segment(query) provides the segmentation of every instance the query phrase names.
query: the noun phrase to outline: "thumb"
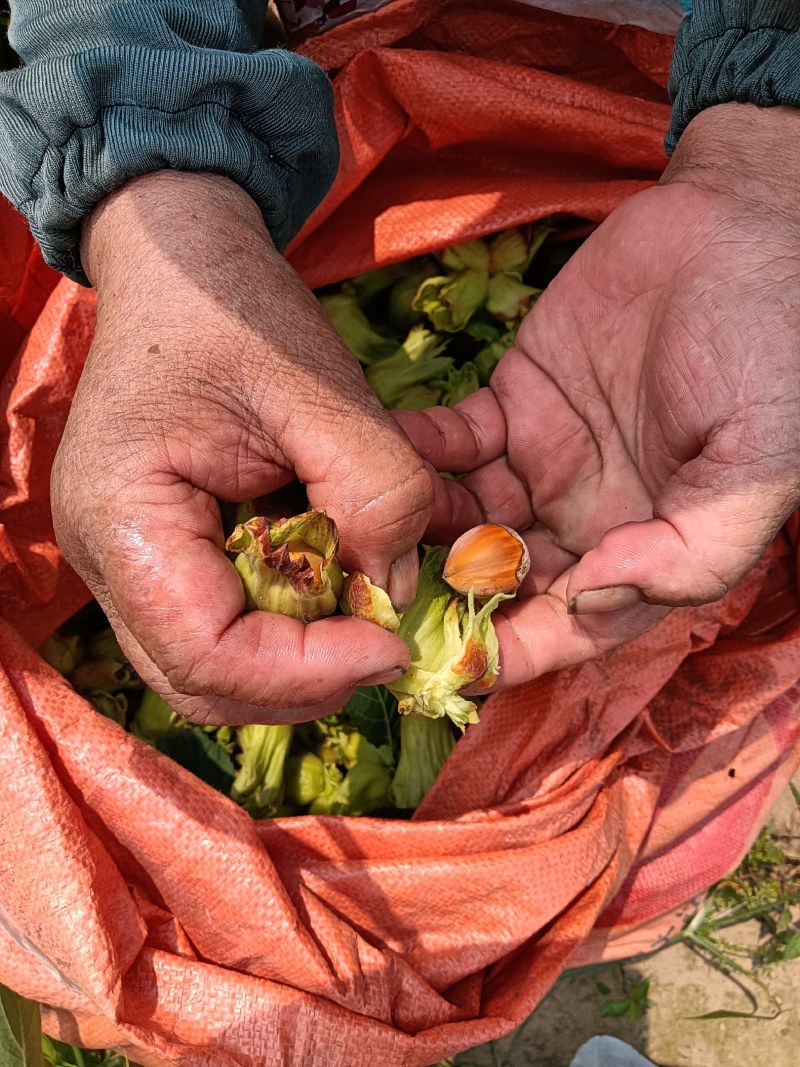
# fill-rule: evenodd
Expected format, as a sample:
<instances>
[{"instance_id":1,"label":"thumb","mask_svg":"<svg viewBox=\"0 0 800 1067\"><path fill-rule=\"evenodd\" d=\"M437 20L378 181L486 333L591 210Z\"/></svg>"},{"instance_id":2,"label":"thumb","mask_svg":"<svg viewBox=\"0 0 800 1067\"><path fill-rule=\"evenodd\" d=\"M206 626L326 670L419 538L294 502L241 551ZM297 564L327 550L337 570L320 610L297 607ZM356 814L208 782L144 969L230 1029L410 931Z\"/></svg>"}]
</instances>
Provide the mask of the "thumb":
<instances>
[{"instance_id":1,"label":"thumb","mask_svg":"<svg viewBox=\"0 0 800 1067\"><path fill-rule=\"evenodd\" d=\"M401 428L370 393L352 414L331 427L315 427L314 442L295 463L298 476L306 483L311 506L324 508L337 524L340 541L339 557L346 571L362 570L380 587L388 590L395 604L403 610L415 596L418 572L417 547L430 519L434 501L433 477Z\"/></svg>"},{"instance_id":2,"label":"thumb","mask_svg":"<svg viewBox=\"0 0 800 1067\"><path fill-rule=\"evenodd\" d=\"M798 484L785 471L762 480L751 468L743 479L742 468L734 465L724 468L704 454L678 470L655 503L653 519L626 523L607 531L597 546L582 557L572 572L567 589L568 611L579 615L621 609L639 601L672 607L709 603L720 598L749 572L798 502Z\"/></svg>"}]
</instances>

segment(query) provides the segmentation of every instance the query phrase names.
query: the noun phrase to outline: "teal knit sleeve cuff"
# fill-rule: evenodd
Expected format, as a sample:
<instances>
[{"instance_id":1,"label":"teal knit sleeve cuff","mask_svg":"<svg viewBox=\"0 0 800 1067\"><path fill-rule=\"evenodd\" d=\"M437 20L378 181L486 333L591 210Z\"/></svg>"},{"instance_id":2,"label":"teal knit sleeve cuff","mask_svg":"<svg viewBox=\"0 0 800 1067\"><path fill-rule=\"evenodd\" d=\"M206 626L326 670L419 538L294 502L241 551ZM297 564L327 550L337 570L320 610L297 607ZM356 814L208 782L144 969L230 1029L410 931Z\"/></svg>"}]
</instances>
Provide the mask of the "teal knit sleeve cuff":
<instances>
[{"instance_id":1,"label":"teal knit sleeve cuff","mask_svg":"<svg viewBox=\"0 0 800 1067\"><path fill-rule=\"evenodd\" d=\"M702 110L726 102L748 102L763 107L783 105L800 106L800 2L796 0L695 0L692 13L683 21L677 37L670 75L669 89L673 104L672 121L665 143L670 155L686 126Z\"/></svg>"},{"instance_id":2,"label":"teal knit sleeve cuff","mask_svg":"<svg viewBox=\"0 0 800 1067\"><path fill-rule=\"evenodd\" d=\"M85 0L13 0L10 41L26 65L0 76L0 190L23 212L50 265L86 284L79 256L80 220L109 193L137 175L167 168L223 174L241 185L257 202L276 245L283 248L325 194L337 170L338 156L330 83L320 67L285 50L257 50L259 3L236 0L110 0L86 5Z\"/></svg>"}]
</instances>

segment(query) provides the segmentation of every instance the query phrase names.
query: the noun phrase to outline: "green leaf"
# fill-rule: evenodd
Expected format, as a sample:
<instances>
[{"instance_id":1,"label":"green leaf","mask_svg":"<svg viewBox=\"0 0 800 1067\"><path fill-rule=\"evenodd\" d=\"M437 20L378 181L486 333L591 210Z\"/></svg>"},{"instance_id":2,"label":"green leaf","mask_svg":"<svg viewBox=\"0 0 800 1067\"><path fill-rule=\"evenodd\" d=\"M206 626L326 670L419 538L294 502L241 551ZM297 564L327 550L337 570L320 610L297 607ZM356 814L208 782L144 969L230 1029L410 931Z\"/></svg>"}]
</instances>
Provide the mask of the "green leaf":
<instances>
[{"instance_id":1,"label":"green leaf","mask_svg":"<svg viewBox=\"0 0 800 1067\"><path fill-rule=\"evenodd\" d=\"M794 785L794 783L790 783L790 788L794 799L799 809L800 807L800 788Z\"/></svg>"},{"instance_id":2,"label":"green leaf","mask_svg":"<svg viewBox=\"0 0 800 1067\"><path fill-rule=\"evenodd\" d=\"M91 1050L79 1048L43 1035L42 1044L45 1060L49 1067L137 1067L124 1056L108 1050Z\"/></svg>"},{"instance_id":3,"label":"green leaf","mask_svg":"<svg viewBox=\"0 0 800 1067\"><path fill-rule=\"evenodd\" d=\"M789 941L786 944L782 956L782 960L787 961L800 958L800 931L791 937Z\"/></svg>"},{"instance_id":4,"label":"green leaf","mask_svg":"<svg viewBox=\"0 0 800 1067\"><path fill-rule=\"evenodd\" d=\"M650 978L645 978L632 988L629 994L629 999L633 1002L639 1005L643 1005L647 1003L650 983Z\"/></svg>"},{"instance_id":5,"label":"green leaf","mask_svg":"<svg viewBox=\"0 0 800 1067\"><path fill-rule=\"evenodd\" d=\"M171 730L158 740L157 748L174 761L211 786L227 795L232 787L236 772L232 759L227 751L199 728L180 728Z\"/></svg>"},{"instance_id":6,"label":"green leaf","mask_svg":"<svg viewBox=\"0 0 800 1067\"><path fill-rule=\"evenodd\" d=\"M42 1035L42 1049L45 1061L51 1067L76 1067L77 1061L75 1054L75 1048L63 1042L51 1038L46 1035Z\"/></svg>"},{"instance_id":7,"label":"green leaf","mask_svg":"<svg viewBox=\"0 0 800 1067\"><path fill-rule=\"evenodd\" d=\"M371 744L378 748L388 744L394 753L397 752L400 728L400 716L397 710L397 699L383 686L359 687L343 710L343 714L349 722L359 730Z\"/></svg>"},{"instance_id":8,"label":"green leaf","mask_svg":"<svg viewBox=\"0 0 800 1067\"><path fill-rule=\"evenodd\" d=\"M52 1067L77 1067L78 1062L75 1047L43 1035L42 1040L42 1049L46 1062Z\"/></svg>"},{"instance_id":9,"label":"green leaf","mask_svg":"<svg viewBox=\"0 0 800 1067\"><path fill-rule=\"evenodd\" d=\"M627 1015L632 1021L638 1021L649 1006L648 994L650 983L649 978L645 978L635 985L625 998L606 1002L601 1008L601 1018L619 1018Z\"/></svg>"},{"instance_id":10,"label":"green leaf","mask_svg":"<svg viewBox=\"0 0 800 1067\"><path fill-rule=\"evenodd\" d=\"M787 862L787 858L780 848L773 841L770 828L766 826L759 834L745 858L742 865L743 871L754 867L771 866L782 866Z\"/></svg>"},{"instance_id":11,"label":"green leaf","mask_svg":"<svg viewBox=\"0 0 800 1067\"><path fill-rule=\"evenodd\" d=\"M630 1002L628 998L618 1000L613 1000L606 1003L601 1006L600 1014L602 1018L617 1018L625 1016L629 1012Z\"/></svg>"},{"instance_id":12,"label":"green leaf","mask_svg":"<svg viewBox=\"0 0 800 1067\"><path fill-rule=\"evenodd\" d=\"M604 996L608 996L611 992L611 987L599 980L595 983L597 991Z\"/></svg>"},{"instance_id":13,"label":"green leaf","mask_svg":"<svg viewBox=\"0 0 800 1067\"><path fill-rule=\"evenodd\" d=\"M6 987L0 984L0 1064L4 1067L44 1067L40 1013L39 1004L24 999Z\"/></svg>"},{"instance_id":14,"label":"green leaf","mask_svg":"<svg viewBox=\"0 0 800 1067\"><path fill-rule=\"evenodd\" d=\"M465 328L463 332L474 339L490 343L499 339L503 331L495 322L489 323L473 319Z\"/></svg>"},{"instance_id":15,"label":"green leaf","mask_svg":"<svg viewBox=\"0 0 800 1067\"><path fill-rule=\"evenodd\" d=\"M791 909L786 905L775 923L775 933L781 933L788 929L792 922L792 914Z\"/></svg>"}]
</instances>

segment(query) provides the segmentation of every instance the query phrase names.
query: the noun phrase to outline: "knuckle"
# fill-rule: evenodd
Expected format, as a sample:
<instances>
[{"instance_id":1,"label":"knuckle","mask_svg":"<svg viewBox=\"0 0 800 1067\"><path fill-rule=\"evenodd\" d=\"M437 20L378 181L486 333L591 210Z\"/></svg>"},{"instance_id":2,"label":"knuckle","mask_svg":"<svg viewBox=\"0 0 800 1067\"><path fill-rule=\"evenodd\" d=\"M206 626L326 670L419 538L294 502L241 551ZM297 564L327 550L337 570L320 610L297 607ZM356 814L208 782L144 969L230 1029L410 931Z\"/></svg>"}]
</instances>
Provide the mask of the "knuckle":
<instances>
[{"instance_id":1,"label":"knuckle","mask_svg":"<svg viewBox=\"0 0 800 1067\"><path fill-rule=\"evenodd\" d=\"M732 584L722 576L709 568L698 580L695 593L696 597L700 598L698 602L704 602L708 603L717 601L727 594Z\"/></svg>"},{"instance_id":2,"label":"knuckle","mask_svg":"<svg viewBox=\"0 0 800 1067\"><path fill-rule=\"evenodd\" d=\"M371 543L414 544L423 533L433 513L436 495L433 477L419 457L415 453L412 462L395 462L389 470L384 470L381 480L379 493L375 492L366 506L361 506L356 514L351 510L351 524L362 528Z\"/></svg>"},{"instance_id":3,"label":"knuckle","mask_svg":"<svg viewBox=\"0 0 800 1067\"><path fill-rule=\"evenodd\" d=\"M433 509L436 496L435 487L430 472L421 462L406 483L406 491L416 511L429 516Z\"/></svg>"},{"instance_id":4,"label":"knuckle","mask_svg":"<svg viewBox=\"0 0 800 1067\"><path fill-rule=\"evenodd\" d=\"M398 532L407 535L402 539L417 542L433 517L436 500L436 491L431 476L426 472L406 481L398 492L395 512L396 518L389 532L393 535Z\"/></svg>"},{"instance_id":5,"label":"knuckle","mask_svg":"<svg viewBox=\"0 0 800 1067\"><path fill-rule=\"evenodd\" d=\"M161 666L162 673L170 686L180 697L201 697L213 694L216 688L209 676L209 667L207 655L187 652L185 645L175 662Z\"/></svg>"}]
</instances>

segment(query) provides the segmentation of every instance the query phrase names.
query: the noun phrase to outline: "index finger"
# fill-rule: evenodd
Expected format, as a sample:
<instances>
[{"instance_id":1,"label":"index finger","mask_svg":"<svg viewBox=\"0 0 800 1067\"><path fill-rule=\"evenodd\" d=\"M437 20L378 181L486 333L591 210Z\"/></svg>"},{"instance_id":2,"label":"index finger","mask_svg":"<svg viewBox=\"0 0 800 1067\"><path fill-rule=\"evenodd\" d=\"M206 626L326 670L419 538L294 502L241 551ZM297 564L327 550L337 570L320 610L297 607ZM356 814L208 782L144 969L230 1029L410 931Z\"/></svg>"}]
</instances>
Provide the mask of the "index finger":
<instances>
[{"instance_id":1,"label":"index finger","mask_svg":"<svg viewBox=\"0 0 800 1067\"><path fill-rule=\"evenodd\" d=\"M393 414L421 456L437 470L455 473L468 473L502 456L506 452L507 434L505 418L501 408L490 389L484 388L472 394L453 408L436 407L417 412L397 410Z\"/></svg>"}]
</instances>

